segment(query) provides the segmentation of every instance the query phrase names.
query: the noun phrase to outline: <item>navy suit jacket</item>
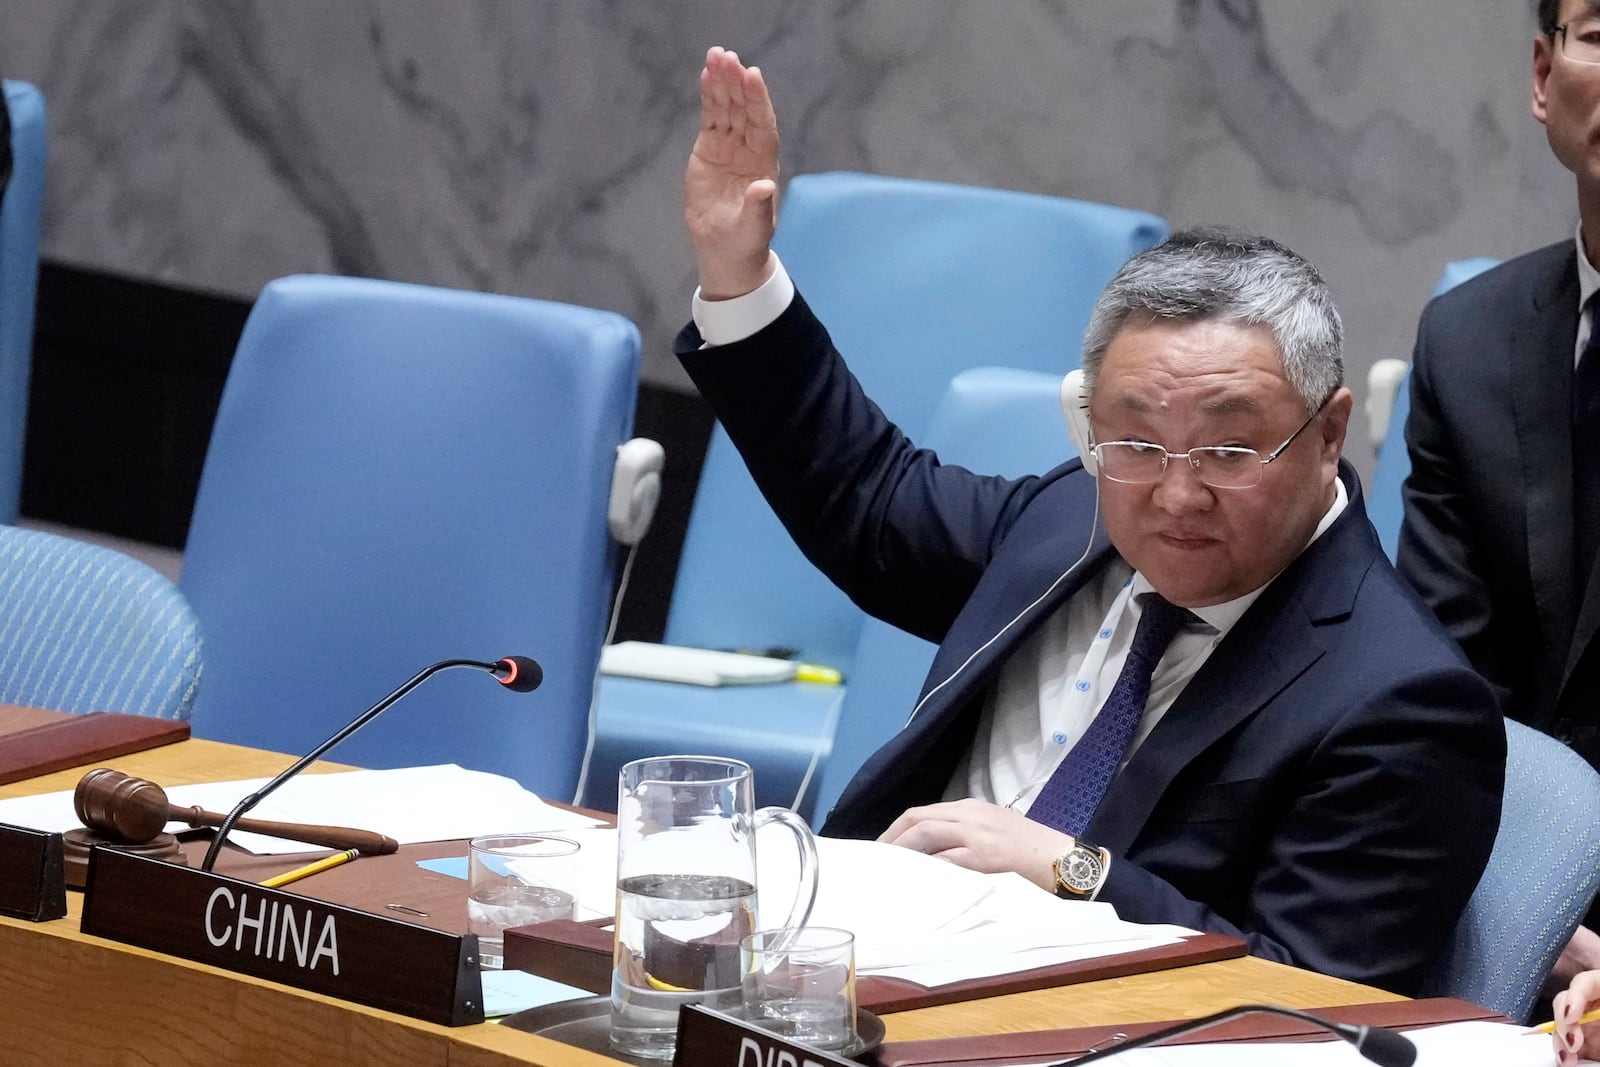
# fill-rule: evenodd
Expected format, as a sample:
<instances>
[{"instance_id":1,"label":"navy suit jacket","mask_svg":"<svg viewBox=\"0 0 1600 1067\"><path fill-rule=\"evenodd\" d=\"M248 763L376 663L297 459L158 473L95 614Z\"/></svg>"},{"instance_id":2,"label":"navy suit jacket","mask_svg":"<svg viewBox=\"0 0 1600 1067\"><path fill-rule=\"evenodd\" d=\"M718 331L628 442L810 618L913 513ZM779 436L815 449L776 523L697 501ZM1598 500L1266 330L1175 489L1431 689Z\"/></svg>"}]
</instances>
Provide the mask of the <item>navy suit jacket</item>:
<instances>
[{"instance_id":1,"label":"navy suit jacket","mask_svg":"<svg viewBox=\"0 0 1600 1067\"><path fill-rule=\"evenodd\" d=\"M1564 739L1600 768L1600 565L1587 575L1576 574L1573 512L1571 389L1579 298L1575 243L1569 239L1509 261L1456 287L1428 304L1419 325L1411 375L1411 412L1405 430L1412 468L1404 487L1405 515L1399 542L1398 569L1430 605L1474 665L1496 688L1505 714Z\"/></svg>"},{"instance_id":2,"label":"navy suit jacket","mask_svg":"<svg viewBox=\"0 0 1600 1067\"><path fill-rule=\"evenodd\" d=\"M1243 936L1255 954L1407 993L1414 992L1452 929L1485 864L1497 825L1504 766L1504 732L1490 691L1385 560L1362 506L1358 484L1347 465L1342 471L1351 504L1330 529L1274 580L1217 648L1116 779L1083 837L1113 853L1111 873L1099 896L1131 921L1171 923ZM679 339L679 356L737 444L763 492L805 553L868 612L941 644L912 721L853 778L823 830L833 836L876 836L907 806L938 802L974 732L985 696L1010 653L1115 552L1095 522L1095 482L1075 460L1037 478L979 477L914 447L864 395L800 297L776 322L745 342L703 350L692 326Z\"/></svg>"}]
</instances>

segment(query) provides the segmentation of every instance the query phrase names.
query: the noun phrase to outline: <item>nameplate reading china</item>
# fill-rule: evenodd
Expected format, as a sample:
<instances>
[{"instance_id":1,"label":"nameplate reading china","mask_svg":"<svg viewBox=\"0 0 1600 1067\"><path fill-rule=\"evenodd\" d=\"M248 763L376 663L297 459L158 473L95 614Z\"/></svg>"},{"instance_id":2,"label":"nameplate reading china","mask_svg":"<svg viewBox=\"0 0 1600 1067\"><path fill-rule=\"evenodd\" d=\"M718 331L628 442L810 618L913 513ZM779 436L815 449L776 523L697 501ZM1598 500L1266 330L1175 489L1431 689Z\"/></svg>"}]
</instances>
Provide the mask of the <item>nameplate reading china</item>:
<instances>
[{"instance_id":1,"label":"nameplate reading china","mask_svg":"<svg viewBox=\"0 0 1600 1067\"><path fill-rule=\"evenodd\" d=\"M677 1036L673 1062L674 1067L860 1067L854 1061L798 1043L792 1042L731 1016L696 1005L685 1005L680 1008Z\"/></svg>"},{"instance_id":2,"label":"nameplate reading china","mask_svg":"<svg viewBox=\"0 0 1600 1067\"><path fill-rule=\"evenodd\" d=\"M96 846L90 853L81 928L86 933L444 1025L482 1023L484 1014L476 935L447 933L245 881Z\"/></svg>"},{"instance_id":3,"label":"nameplate reading china","mask_svg":"<svg viewBox=\"0 0 1600 1067\"><path fill-rule=\"evenodd\" d=\"M36 922L64 917L67 912L62 835L0 823L0 915Z\"/></svg>"}]
</instances>

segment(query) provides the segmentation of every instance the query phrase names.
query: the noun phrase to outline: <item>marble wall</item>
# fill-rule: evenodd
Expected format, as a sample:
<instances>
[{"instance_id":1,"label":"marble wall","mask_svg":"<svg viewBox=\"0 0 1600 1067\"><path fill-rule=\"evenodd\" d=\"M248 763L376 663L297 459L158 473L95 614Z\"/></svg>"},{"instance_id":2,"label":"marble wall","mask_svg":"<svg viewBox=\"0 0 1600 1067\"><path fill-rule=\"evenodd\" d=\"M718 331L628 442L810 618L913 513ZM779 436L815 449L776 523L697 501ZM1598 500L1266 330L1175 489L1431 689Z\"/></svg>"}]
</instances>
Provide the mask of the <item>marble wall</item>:
<instances>
[{"instance_id":1,"label":"marble wall","mask_svg":"<svg viewBox=\"0 0 1600 1067\"><path fill-rule=\"evenodd\" d=\"M0 8L0 72L40 84L50 109L51 153L43 254L60 261L251 298L272 277L299 271L343 272L530 295L619 309L642 327L651 381L684 386L668 349L692 290L692 266L678 211L683 162L695 129L697 65L708 43L725 43L765 70L779 108L786 173L848 169L1006 187L1135 206L1184 224L1217 222L1270 233L1315 260L1327 275L1346 317L1353 384L1376 357L1407 354L1418 311L1445 261L1476 254L1503 256L1570 234L1576 222L1570 177L1555 164L1528 109L1532 0L1289 3L1260 0L694 0L455 0L6 0Z\"/></svg>"}]
</instances>

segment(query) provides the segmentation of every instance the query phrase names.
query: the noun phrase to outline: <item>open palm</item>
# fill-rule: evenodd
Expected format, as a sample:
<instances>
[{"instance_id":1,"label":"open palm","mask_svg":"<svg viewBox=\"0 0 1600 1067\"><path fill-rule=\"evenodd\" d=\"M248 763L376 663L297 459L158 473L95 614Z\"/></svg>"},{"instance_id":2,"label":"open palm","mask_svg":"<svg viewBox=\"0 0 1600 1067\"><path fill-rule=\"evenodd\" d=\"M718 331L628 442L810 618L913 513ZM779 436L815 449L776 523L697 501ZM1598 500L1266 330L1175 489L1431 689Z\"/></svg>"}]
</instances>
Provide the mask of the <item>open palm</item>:
<instances>
[{"instance_id":1,"label":"open palm","mask_svg":"<svg viewBox=\"0 0 1600 1067\"><path fill-rule=\"evenodd\" d=\"M729 291L721 295L736 295L760 282L776 220L775 194L778 171L778 138L775 115L759 68L745 68L734 53L715 47L710 50L701 77L702 115L700 129L689 161L685 182L685 222L701 261L702 285Z\"/></svg>"}]
</instances>

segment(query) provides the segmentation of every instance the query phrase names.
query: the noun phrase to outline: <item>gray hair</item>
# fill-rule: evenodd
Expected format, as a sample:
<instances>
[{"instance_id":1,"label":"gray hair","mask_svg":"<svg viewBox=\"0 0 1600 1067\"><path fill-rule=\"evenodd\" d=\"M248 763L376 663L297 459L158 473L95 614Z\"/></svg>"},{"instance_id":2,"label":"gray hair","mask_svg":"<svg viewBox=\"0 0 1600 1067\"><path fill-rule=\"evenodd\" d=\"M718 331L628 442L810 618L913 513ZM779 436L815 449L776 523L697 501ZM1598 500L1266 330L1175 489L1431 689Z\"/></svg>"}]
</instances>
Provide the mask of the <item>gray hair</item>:
<instances>
[{"instance_id":1,"label":"gray hair","mask_svg":"<svg viewBox=\"0 0 1600 1067\"><path fill-rule=\"evenodd\" d=\"M1107 285L1093 310L1083 343L1084 382L1091 394L1107 349L1130 316L1191 322L1216 321L1265 326L1272 332L1286 379L1313 411L1343 382L1342 324L1322 276L1307 260L1269 238L1210 229L1181 231L1127 261Z\"/></svg>"}]
</instances>

